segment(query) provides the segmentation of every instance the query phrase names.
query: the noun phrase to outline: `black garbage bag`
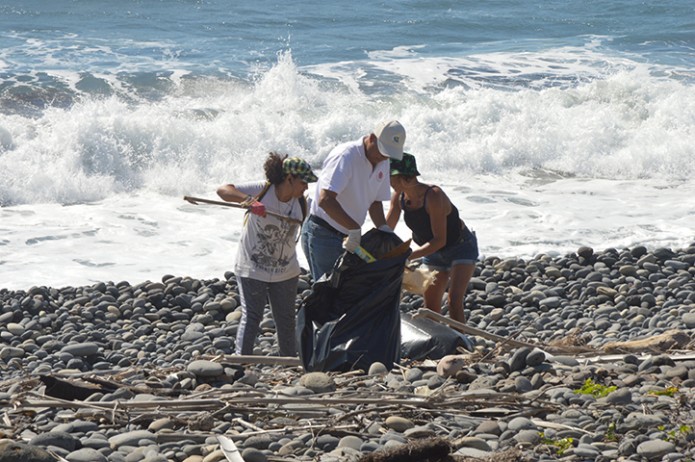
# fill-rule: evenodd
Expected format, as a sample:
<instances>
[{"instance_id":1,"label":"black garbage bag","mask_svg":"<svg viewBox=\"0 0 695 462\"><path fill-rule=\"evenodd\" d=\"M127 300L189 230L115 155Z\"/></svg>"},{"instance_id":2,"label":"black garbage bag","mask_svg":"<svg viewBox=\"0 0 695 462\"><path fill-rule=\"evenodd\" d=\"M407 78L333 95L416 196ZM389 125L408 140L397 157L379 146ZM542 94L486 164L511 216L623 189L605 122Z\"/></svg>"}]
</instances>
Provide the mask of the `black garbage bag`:
<instances>
[{"instance_id":1,"label":"black garbage bag","mask_svg":"<svg viewBox=\"0 0 695 462\"><path fill-rule=\"evenodd\" d=\"M409 313L401 313L401 357L414 361L426 359L440 359L448 355L457 353L458 347L463 347L472 352L475 344L470 337L431 319L425 318L413 318Z\"/></svg>"},{"instance_id":2,"label":"black garbage bag","mask_svg":"<svg viewBox=\"0 0 695 462\"><path fill-rule=\"evenodd\" d=\"M395 234L372 229L362 237L361 246L377 258L376 262L366 263L354 254L346 252L340 257L330 274L326 275L313 284L311 294L301 303L297 320L297 334L300 357L305 371L346 371L356 369L367 370L373 362L382 362L388 369L400 360L400 299L402 279L406 260L411 251L407 248L397 256L379 259L404 242Z\"/></svg>"}]
</instances>

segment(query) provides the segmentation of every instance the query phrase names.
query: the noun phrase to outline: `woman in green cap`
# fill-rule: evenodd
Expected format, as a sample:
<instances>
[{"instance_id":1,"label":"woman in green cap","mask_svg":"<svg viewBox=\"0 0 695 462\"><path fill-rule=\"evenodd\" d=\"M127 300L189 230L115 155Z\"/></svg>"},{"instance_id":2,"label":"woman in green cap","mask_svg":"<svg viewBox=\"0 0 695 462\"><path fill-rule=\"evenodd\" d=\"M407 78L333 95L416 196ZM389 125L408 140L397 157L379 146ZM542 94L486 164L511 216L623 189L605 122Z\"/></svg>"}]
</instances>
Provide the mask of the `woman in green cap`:
<instances>
[{"instance_id":1,"label":"woman in green cap","mask_svg":"<svg viewBox=\"0 0 695 462\"><path fill-rule=\"evenodd\" d=\"M236 354L243 355L253 354L254 345L266 304L270 305L275 323L280 356L296 356L295 327L295 304L300 268L296 253L296 244L302 222L306 214L306 202L304 195L309 183L317 179L308 163L300 158L283 156L271 151L264 164L265 180L236 185L227 184L218 188L217 193L224 201L241 203L248 208L238 248L234 272L238 283L242 312L236 338Z\"/></svg>"},{"instance_id":2,"label":"woman in green cap","mask_svg":"<svg viewBox=\"0 0 695 462\"><path fill-rule=\"evenodd\" d=\"M459 216L459 212L440 187L419 182L416 161L413 155L404 152L402 160L390 160L391 186L394 190L387 215L387 224L394 229L402 212L407 226L411 229L413 241L419 246L412 253L409 259L422 258L422 262L427 268L437 271L434 280L424 292L424 303L427 308L440 313L444 293L449 285L448 300L450 318L464 323L464 299L468 284L474 272L478 254L476 234L468 229Z\"/></svg>"}]
</instances>

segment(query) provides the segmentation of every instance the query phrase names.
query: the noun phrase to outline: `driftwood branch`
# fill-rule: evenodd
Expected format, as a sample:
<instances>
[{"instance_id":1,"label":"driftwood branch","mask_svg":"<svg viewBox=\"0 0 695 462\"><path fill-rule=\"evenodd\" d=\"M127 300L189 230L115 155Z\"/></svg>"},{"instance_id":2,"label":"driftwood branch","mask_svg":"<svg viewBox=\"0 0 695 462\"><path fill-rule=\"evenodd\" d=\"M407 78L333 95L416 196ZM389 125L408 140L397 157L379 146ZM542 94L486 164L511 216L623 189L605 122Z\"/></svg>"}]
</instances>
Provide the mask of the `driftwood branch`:
<instances>
[{"instance_id":1,"label":"driftwood branch","mask_svg":"<svg viewBox=\"0 0 695 462\"><path fill-rule=\"evenodd\" d=\"M575 347L561 347L538 344L534 344L513 339L509 337L505 337L490 333L467 325L425 308L420 308L413 316L413 318L427 318L449 326L454 329L467 334L484 338L500 343L500 345L516 348L524 347L533 348L538 348L551 353L560 354L573 354L582 351L586 351L586 349Z\"/></svg>"}]
</instances>

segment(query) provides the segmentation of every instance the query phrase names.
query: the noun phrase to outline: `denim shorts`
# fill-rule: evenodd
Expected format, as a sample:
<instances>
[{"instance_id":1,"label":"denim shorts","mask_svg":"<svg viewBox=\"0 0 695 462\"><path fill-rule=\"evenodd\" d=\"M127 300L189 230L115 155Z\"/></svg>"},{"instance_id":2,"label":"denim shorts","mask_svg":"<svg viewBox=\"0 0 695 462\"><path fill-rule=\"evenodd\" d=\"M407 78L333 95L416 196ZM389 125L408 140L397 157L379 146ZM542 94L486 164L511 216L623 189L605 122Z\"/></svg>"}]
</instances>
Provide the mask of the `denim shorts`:
<instances>
[{"instance_id":1,"label":"denim shorts","mask_svg":"<svg viewBox=\"0 0 695 462\"><path fill-rule=\"evenodd\" d=\"M455 244L444 248L432 254L426 256L422 258L422 263L430 269L440 271L449 271L453 266L465 264L475 264L479 255L478 249L477 238L475 232L471 232L467 227L463 229L460 240Z\"/></svg>"}]
</instances>

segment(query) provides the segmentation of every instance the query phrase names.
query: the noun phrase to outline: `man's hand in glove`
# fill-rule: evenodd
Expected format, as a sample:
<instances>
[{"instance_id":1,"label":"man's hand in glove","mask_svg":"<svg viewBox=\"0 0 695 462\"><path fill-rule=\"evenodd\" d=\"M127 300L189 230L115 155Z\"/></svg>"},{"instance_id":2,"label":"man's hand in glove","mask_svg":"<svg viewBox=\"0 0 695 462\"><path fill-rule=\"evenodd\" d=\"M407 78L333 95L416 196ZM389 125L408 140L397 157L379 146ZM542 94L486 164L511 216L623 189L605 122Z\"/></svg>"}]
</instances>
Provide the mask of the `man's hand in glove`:
<instances>
[{"instance_id":1,"label":"man's hand in glove","mask_svg":"<svg viewBox=\"0 0 695 462\"><path fill-rule=\"evenodd\" d=\"M343 242L343 248L349 252L354 253L357 248L359 247L361 239L361 229L354 229L348 230L347 236Z\"/></svg>"}]
</instances>

